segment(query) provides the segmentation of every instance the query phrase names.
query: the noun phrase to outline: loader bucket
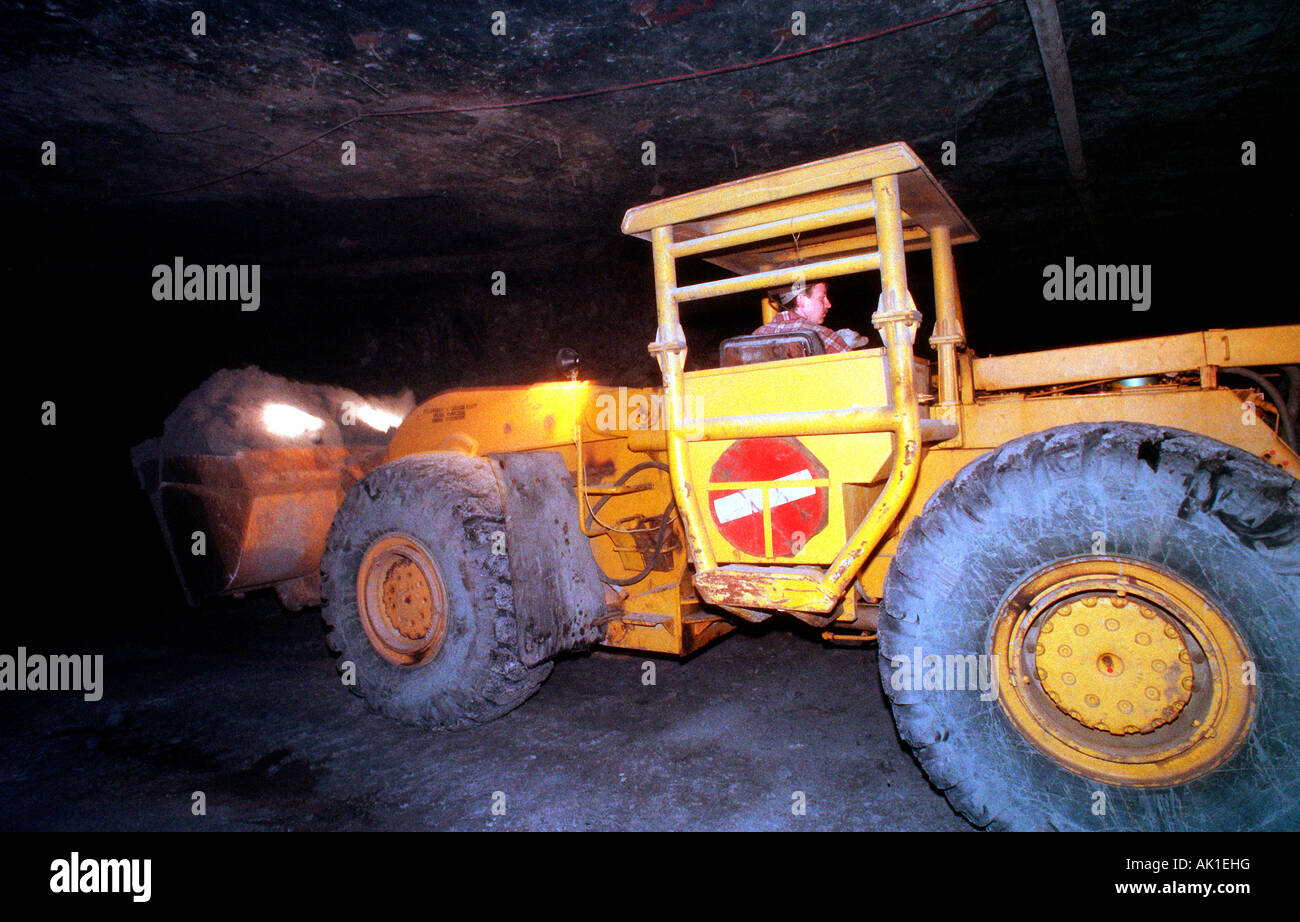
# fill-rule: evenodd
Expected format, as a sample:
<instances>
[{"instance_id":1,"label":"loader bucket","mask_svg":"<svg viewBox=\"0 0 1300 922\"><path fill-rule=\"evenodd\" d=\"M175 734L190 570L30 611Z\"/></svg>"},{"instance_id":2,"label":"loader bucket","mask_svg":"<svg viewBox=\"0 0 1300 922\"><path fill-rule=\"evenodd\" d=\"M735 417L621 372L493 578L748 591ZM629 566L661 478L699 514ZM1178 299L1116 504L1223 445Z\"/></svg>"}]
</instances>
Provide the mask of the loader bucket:
<instances>
[{"instance_id":1,"label":"loader bucket","mask_svg":"<svg viewBox=\"0 0 1300 922\"><path fill-rule=\"evenodd\" d=\"M320 602L319 567L331 521L347 490L382 461L383 446L320 446L241 451L232 455L164 456L155 438L133 449L133 462L141 487L148 493L188 601L193 605L205 598L273 586L286 606L293 609Z\"/></svg>"}]
</instances>

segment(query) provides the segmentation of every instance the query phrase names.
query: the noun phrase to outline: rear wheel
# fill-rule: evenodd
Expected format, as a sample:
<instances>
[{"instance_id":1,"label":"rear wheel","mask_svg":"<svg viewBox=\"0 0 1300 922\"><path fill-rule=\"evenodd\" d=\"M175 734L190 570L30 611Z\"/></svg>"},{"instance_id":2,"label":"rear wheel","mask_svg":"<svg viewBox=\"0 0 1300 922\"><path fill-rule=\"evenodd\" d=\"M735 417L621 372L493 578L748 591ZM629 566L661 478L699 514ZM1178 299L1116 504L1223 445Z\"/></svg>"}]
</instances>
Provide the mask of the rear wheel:
<instances>
[{"instance_id":1,"label":"rear wheel","mask_svg":"<svg viewBox=\"0 0 1300 922\"><path fill-rule=\"evenodd\" d=\"M334 519L322 563L325 622L345 680L352 674L351 689L382 714L425 727L451 729L486 722L515 708L534 692L552 669L550 662L529 669L520 662L502 503L495 476L486 460L455 454L413 455L381 466L351 490Z\"/></svg>"},{"instance_id":2,"label":"rear wheel","mask_svg":"<svg viewBox=\"0 0 1300 922\"><path fill-rule=\"evenodd\" d=\"M1300 823L1300 685L1300 486L1293 477L1239 450L1191 433L1135 424L1072 425L1016 440L972 463L934 496L903 538L885 586L880 627L881 673L901 734L954 807L980 827L1049 829L1195 829L1292 828Z\"/></svg>"}]
</instances>

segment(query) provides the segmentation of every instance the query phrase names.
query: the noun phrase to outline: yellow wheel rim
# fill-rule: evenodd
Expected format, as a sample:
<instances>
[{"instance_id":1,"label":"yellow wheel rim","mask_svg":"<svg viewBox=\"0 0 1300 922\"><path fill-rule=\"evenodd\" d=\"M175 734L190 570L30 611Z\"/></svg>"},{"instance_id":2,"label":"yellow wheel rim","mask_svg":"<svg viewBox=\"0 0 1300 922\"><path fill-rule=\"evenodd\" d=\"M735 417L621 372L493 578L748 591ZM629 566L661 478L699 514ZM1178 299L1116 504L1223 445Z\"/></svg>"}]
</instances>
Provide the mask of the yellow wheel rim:
<instances>
[{"instance_id":1,"label":"yellow wheel rim","mask_svg":"<svg viewBox=\"0 0 1300 922\"><path fill-rule=\"evenodd\" d=\"M1031 575L1010 593L995 620L991 649L998 673L1001 707L1018 731L1042 752L1070 771L1101 782L1139 787L1170 786L1187 782L1214 769L1235 752L1249 732L1256 708L1250 651L1227 617L1200 592L1171 574L1139 562L1115 557L1086 557L1055 563Z\"/></svg>"},{"instance_id":2,"label":"yellow wheel rim","mask_svg":"<svg viewBox=\"0 0 1300 922\"><path fill-rule=\"evenodd\" d=\"M420 542L405 534L389 534L372 543L364 556L358 573L356 594L362 626L372 646L385 660L400 666L419 666L429 661L440 649L445 634L447 606L445 587L436 564Z\"/></svg>"}]
</instances>

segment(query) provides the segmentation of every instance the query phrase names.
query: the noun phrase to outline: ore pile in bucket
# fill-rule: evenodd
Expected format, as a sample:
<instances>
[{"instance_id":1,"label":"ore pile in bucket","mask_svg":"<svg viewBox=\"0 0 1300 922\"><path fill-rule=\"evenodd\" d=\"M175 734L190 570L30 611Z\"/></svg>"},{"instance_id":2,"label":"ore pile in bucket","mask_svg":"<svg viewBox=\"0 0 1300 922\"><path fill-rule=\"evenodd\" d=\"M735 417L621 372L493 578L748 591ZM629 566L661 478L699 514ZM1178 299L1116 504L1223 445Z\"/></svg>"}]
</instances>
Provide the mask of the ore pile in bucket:
<instances>
[{"instance_id":1,"label":"ore pile in bucket","mask_svg":"<svg viewBox=\"0 0 1300 922\"><path fill-rule=\"evenodd\" d=\"M363 396L346 388L293 381L252 366L218 371L183 399L166 420L156 451L164 457L191 455L232 455L240 451L302 446L361 445L386 445L393 432L384 425L395 425L413 409L416 402L410 389L394 396Z\"/></svg>"}]
</instances>

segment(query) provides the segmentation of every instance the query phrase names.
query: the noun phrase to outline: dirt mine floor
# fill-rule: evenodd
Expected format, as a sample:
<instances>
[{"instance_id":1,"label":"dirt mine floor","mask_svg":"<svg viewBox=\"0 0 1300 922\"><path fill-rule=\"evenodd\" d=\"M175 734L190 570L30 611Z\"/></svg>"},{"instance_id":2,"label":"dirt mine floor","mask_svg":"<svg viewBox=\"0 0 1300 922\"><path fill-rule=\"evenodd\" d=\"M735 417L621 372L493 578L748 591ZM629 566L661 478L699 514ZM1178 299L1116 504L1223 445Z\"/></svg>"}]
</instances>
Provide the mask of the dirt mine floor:
<instances>
[{"instance_id":1,"label":"dirt mine floor","mask_svg":"<svg viewBox=\"0 0 1300 922\"><path fill-rule=\"evenodd\" d=\"M273 599L252 598L195 611L179 610L123 631L108 624L80 652L104 653L103 700L88 703L76 692L16 692L0 696L0 720L9 756L0 761L0 830L970 830L926 780L897 737L877 676L875 650L836 649L777 629L730 637L686 662L655 659L655 685L642 684L644 656L600 652L561 661L536 696L503 720L469 731L435 734L375 716L341 687L315 611L282 615ZM192 815L195 791L205 794L206 816ZM801 791L807 812L797 815Z\"/></svg>"}]
</instances>

